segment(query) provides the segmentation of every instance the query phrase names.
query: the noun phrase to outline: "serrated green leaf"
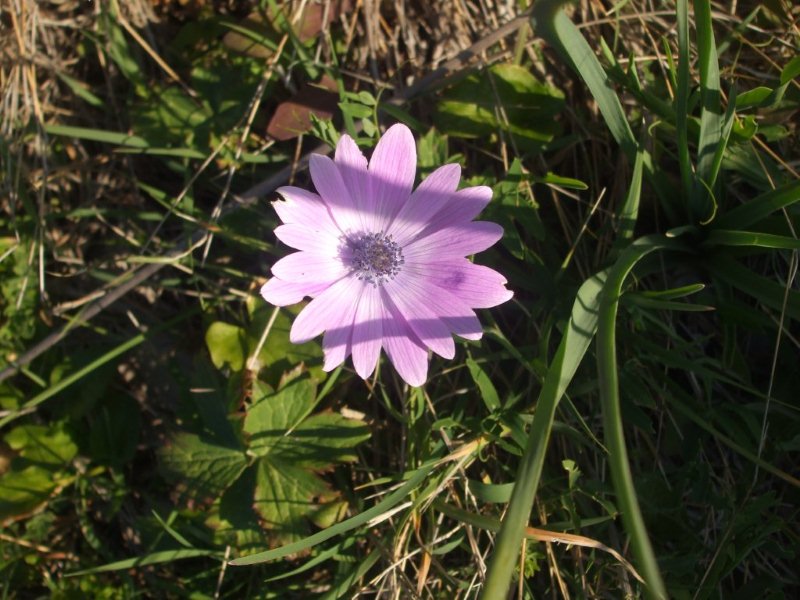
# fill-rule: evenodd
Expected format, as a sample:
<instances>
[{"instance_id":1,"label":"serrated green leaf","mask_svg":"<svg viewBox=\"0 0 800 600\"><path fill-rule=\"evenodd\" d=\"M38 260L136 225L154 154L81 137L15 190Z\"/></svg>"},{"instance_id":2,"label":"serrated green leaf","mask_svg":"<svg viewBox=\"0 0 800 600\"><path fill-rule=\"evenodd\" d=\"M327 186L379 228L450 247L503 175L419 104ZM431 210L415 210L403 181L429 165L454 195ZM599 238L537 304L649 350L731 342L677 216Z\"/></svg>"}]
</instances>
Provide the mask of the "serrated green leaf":
<instances>
[{"instance_id":1,"label":"serrated green leaf","mask_svg":"<svg viewBox=\"0 0 800 600\"><path fill-rule=\"evenodd\" d=\"M311 469L322 469L330 467L334 463L352 462L358 458L353 449L371 436L369 430L363 422L345 417L334 412L325 412L308 417L292 431L281 437L273 448L271 456Z\"/></svg>"},{"instance_id":2,"label":"serrated green leaf","mask_svg":"<svg viewBox=\"0 0 800 600\"><path fill-rule=\"evenodd\" d=\"M178 483L187 497L198 499L216 498L235 482L247 465L247 459L243 449L224 445L211 437L182 432L176 435L160 452L161 464L168 477Z\"/></svg>"},{"instance_id":3,"label":"serrated green leaf","mask_svg":"<svg viewBox=\"0 0 800 600\"><path fill-rule=\"evenodd\" d=\"M256 487L253 507L262 520L263 525L276 535L281 543L291 543L308 534L309 524L307 517L319 507L321 500L333 494L324 480L312 472L287 462L267 460L259 460L256 469Z\"/></svg>"},{"instance_id":4,"label":"serrated green leaf","mask_svg":"<svg viewBox=\"0 0 800 600\"><path fill-rule=\"evenodd\" d=\"M315 384L309 378L297 379L274 394L264 394L258 382L254 384L254 402L247 412L244 423L244 430L248 435L248 453L257 456L266 456L288 434L295 430L311 412L317 403Z\"/></svg>"},{"instance_id":5,"label":"serrated green leaf","mask_svg":"<svg viewBox=\"0 0 800 600\"><path fill-rule=\"evenodd\" d=\"M439 129L449 134L464 137L476 137L491 134L501 130L511 134L514 142L528 150L537 148L554 137L560 128L554 117L563 110L564 100L563 92L541 83L523 66L511 64L498 64L480 73L471 74L447 91L438 106L435 118Z\"/></svg>"},{"instance_id":6,"label":"serrated green leaf","mask_svg":"<svg viewBox=\"0 0 800 600\"><path fill-rule=\"evenodd\" d=\"M32 463L43 465L63 466L74 458L78 449L71 436L65 427L64 423L54 423L49 426L37 425L25 425L16 427L5 435L5 441L12 449L20 453L21 457Z\"/></svg>"},{"instance_id":7,"label":"serrated green leaf","mask_svg":"<svg viewBox=\"0 0 800 600\"><path fill-rule=\"evenodd\" d=\"M18 515L28 513L47 500L49 496L58 485L51 470L34 465L18 470L13 469L5 473L0 479L0 521Z\"/></svg>"}]
</instances>

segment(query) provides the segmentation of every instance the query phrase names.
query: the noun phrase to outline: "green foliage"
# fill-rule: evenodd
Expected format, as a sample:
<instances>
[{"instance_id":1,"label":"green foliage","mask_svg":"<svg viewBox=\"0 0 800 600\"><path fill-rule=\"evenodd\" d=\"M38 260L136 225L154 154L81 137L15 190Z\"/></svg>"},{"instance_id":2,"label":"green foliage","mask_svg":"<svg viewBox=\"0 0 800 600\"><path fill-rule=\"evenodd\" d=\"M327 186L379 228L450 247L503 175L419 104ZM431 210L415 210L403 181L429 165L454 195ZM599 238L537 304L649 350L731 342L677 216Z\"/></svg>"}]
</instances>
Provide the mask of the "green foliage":
<instances>
[{"instance_id":1,"label":"green foliage","mask_svg":"<svg viewBox=\"0 0 800 600\"><path fill-rule=\"evenodd\" d=\"M5 597L334 598L387 594L408 597L506 597L511 581L521 597L789 597L797 586L797 429L798 224L797 129L800 65L790 2L739 3L721 19L706 0L659 5L658 20L629 3L600 3L608 18L593 20L559 0L534 2L531 26L492 38L493 14L466 15L480 45L452 56L461 11L430 21L382 4L380 27L365 26L341 3L303 3L300 15L271 0L258 3L193 3L144 26L124 3L53 7L38 2L37 36L15 29L26 46L18 65L36 65L32 84L24 69L9 76L0 143L0 353L13 375L0 382L0 587ZM277 220L268 203L277 185L311 186L302 158L321 141L333 146L344 131L369 153L386 124L408 123L418 141L419 181L445 162L462 165L462 185L489 185L494 196L481 217L503 225L503 240L476 260L506 275L514 301L478 315L486 329L482 341L458 343L454 361L431 357L429 382L419 390L405 387L384 359L376 377L363 383L346 366L326 374L319 340L291 345L288 331L304 304L276 310L256 295L271 264L286 252L271 233ZM282 142L265 133L278 105L324 73L334 81L339 104L332 120L311 116L311 133ZM530 526L557 536L546 547ZM37 358L17 368L14 362L39 347ZM13 111L16 97L37 109Z\"/></svg>"},{"instance_id":2,"label":"green foliage","mask_svg":"<svg viewBox=\"0 0 800 600\"><path fill-rule=\"evenodd\" d=\"M479 73L469 75L447 91L437 107L436 126L452 136L475 138L502 132L510 136L510 142L522 152L535 152L560 132L558 124L554 119L564 108L564 94L553 87L540 83L525 67L508 64L499 64Z\"/></svg>"}]
</instances>

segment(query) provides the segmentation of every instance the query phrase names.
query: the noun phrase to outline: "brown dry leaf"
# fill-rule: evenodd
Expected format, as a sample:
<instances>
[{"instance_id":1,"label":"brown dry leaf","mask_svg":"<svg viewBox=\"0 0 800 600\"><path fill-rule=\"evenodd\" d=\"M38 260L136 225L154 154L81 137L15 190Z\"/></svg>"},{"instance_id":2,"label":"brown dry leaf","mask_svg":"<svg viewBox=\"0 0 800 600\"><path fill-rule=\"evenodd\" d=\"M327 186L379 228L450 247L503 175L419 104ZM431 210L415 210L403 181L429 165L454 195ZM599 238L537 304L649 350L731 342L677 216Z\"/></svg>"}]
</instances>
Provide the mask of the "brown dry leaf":
<instances>
[{"instance_id":1,"label":"brown dry leaf","mask_svg":"<svg viewBox=\"0 0 800 600\"><path fill-rule=\"evenodd\" d=\"M325 74L319 82L304 84L292 98L279 104L268 125L267 132L269 136L281 141L292 139L311 129L311 113L320 119L331 119L336 109L339 98L336 82Z\"/></svg>"}]
</instances>

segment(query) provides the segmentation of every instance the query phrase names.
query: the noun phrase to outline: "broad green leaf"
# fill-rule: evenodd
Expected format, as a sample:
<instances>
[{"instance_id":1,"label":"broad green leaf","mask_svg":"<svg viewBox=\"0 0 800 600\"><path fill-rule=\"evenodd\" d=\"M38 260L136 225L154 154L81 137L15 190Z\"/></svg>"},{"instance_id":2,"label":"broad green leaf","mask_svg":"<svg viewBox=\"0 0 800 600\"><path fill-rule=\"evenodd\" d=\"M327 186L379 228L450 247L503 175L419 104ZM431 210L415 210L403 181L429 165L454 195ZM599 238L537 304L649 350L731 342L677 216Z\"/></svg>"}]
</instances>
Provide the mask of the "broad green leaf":
<instances>
[{"instance_id":1,"label":"broad green leaf","mask_svg":"<svg viewBox=\"0 0 800 600\"><path fill-rule=\"evenodd\" d=\"M309 532L309 519L312 513L319 509L320 503L334 498L338 495L331 490L326 482L314 473L289 462L261 459L256 466L256 487L253 507L260 517L263 525L282 543L294 542Z\"/></svg>"},{"instance_id":2,"label":"broad green leaf","mask_svg":"<svg viewBox=\"0 0 800 600\"><path fill-rule=\"evenodd\" d=\"M265 535L258 516L253 507L257 466L253 465L246 470L213 504L209 509L205 524L214 530L214 542L218 545L233 545L243 555L251 554L266 550L269 546L269 540Z\"/></svg>"},{"instance_id":3,"label":"broad green leaf","mask_svg":"<svg viewBox=\"0 0 800 600\"><path fill-rule=\"evenodd\" d=\"M17 470L12 466L11 470L0 476L0 522L14 516L31 512L42 503L46 502L59 483L51 470L34 465Z\"/></svg>"},{"instance_id":4,"label":"broad green leaf","mask_svg":"<svg viewBox=\"0 0 800 600\"><path fill-rule=\"evenodd\" d=\"M247 412L244 422L244 430L248 435L248 453L257 456L265 456L288 435L292 433L311 412L317 403L315 385L308 377L294 381L272 395L263 393L259 382L254 382L253 403Z\"/></svg>"},{"instance_id":5,"label":"broad green leaf","mask_svg":"<svg viewBox=\"0 0 800 600\"><path fill-rule=\"evenodd\" d=\"M274 536L282 543L294 541L308 532L310 521L321 521L343 515L340 498L316 472L332 468L335 464L355 460L354 447L369 437L369 431L363 423L329 412L308 416L318 402L313 381L307 378L300 378L293 381L275 393L263 393L260 382L254 382L254 402L245 416L244 430L248 435L248 454L257 456L254 508Z\"/></svg>"},{"instance_id":6,"label":"broad green leaf","mask_svg":"<svg viewBox=\"0 0 800 600\"><path fill-rule=\"evenodd\" d=\"M340 414L331 412L323 412L309 417L277 441L270 456L310 469L327 469L334 463L352 462L358 458L353 449L371 436L369 430L363 422L345 417Z\"/></svg>"},{"instance_id":7,"label":"broad green leaf","mask_svg":"<svg viewBox=\"0 0 800 600\"><path fill-rule=\"evenodd\" d=\"M241 327L224 322L213 322L206 331L205 340L214 366L220 369L227 367L234 371L241 371L244 366L248 350L245 331Z\"/></svg>"},{"instance_id":8,"label":"broad green leaf","mask_svg":"<svg viewBox=\"0 0 800 600\"><path fill-rule=\"evenodd\" d=\"M191 433L181 432L171 439L160 451L161 464L168 477L179 485L182 493L191 498L203 500L217 497L235 482L247 465L247 458L242 448L227 446L208 436L201 436Z\"/></svg>"},{"instance_id":9,"label":"broad green leaf","mask_svg":"<svg viewBox=\"0 0 800 600\"><path fill-rule=\"evenodd\" d=\"M25 425L16 427L5 435L5 440L8 445L27 461L41 465L63 466L74 458L78 449L72 437L66 429L64 423L54 423L48 426L38 425Z\"/></svg>"},{"instance_id":10,"label":"broad green leaf","mask_svg":"<svg viewBox=\"0 0 800 600\"><path fill-rule=\"evenodd\" d=\"M476 137L490 135L500 130L511 134L512 141L524 150L536 150L551 139L561 130L554 118L563 109L564 101L563 92L541 83L524 67L512 64L498 64L480 73L473 73L445 92L437 108L435 118L438 128L451 135L463 137Z\"/></svg>"}]
</instances>

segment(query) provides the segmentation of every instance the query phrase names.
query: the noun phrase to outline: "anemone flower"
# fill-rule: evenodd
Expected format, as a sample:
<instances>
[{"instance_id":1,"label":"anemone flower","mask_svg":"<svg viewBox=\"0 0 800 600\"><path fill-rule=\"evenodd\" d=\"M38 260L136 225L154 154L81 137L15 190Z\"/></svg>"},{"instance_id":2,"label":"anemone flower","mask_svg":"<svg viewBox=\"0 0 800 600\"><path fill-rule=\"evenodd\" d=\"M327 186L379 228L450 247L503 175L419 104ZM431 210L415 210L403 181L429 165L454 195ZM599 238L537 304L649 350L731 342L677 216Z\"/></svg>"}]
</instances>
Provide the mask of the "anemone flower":
<instances>
[{"instance_id":1,"label":"anemone flower","mask_svg":"<svg viewBox=\"0 0 800 600\"><path fill-rule=\"evenodd\" d=\"M284 306L312 298L293 323L289 339L294 343L305 343L323 332L324 370L333 370L352 354L355 371L365 380L374 372L382 347L401 377L412 386L422 385L427 377L429 349L448 360L455 356L454 334L473 341L482 337L482 328L473 309L493 307L512 298L504 277L490 268L473 263L465 257L489 248L501 238L503 231L498 224L473 220L491 199L492 190L484 185L457 190L461 173L459 164L441 165L413 191L416 169L416 147L409 128L398 124L389 128L379 141L369 163L350 136L343 135L337 145L334 159L317 154L310 157L310 174L317 193L290 186L276 190L283 199L272 203L283 224L274 229L277 239L298 250L273 264L272 277L261 289L262 296L273 305Z\"/></svg>"}]
</instances>

